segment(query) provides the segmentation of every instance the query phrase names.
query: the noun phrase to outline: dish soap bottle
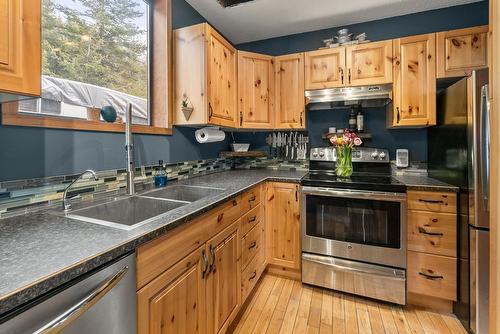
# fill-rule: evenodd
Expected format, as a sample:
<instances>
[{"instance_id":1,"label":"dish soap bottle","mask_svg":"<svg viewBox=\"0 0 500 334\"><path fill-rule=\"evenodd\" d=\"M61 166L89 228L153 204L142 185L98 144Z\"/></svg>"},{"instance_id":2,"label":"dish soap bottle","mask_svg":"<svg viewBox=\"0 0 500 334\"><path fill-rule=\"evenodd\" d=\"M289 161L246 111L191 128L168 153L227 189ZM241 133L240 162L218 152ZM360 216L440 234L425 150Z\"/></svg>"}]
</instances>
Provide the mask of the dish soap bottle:
<instances>
[{"instance_id":1,"label":"dish soap bottle","mask_svg":"<svg viewBox=\"0 0 500 334\"><path fill-rule=\"evenodd\" d=\"M163 187L167 185L167 174L165 169L163 165L163 160L159 160L159 163L157 168L155 169L154 174L154 183L156 187Z\"/></svg>"}]
</instances>

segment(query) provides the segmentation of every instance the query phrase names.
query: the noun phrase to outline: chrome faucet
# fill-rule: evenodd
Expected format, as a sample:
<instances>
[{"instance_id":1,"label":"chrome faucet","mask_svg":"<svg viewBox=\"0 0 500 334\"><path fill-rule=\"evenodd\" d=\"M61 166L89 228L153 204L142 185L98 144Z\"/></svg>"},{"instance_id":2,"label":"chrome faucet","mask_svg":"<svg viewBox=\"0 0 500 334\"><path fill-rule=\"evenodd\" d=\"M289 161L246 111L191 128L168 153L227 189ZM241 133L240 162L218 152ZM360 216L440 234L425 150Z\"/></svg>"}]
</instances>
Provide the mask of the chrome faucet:
<instances>
[{"instance_id":1,"label":"chrome faucet","mask_svg":"<svg viewBox=\"0 0 500 334\"><path fill-rule=\"evenodd\" d=\"M135 191L134 176L135 171L133 157L133 146L132 123L132 103L128 103L126 114L125 133L125 138L126 142L125 147L127 155L127 164L126 168L127 174L127 195L134 195Z\"/></svg>"},{"instance_id":2,"label":"chrome faucet","mask_svg":"<svg viewBox=\"0 0 500 334\"><path fill-rule=\"evenodd\" d=\"M99 180L96 174L93 170L86 170L82 173L65 188L63 195L63 207L65 212L67 212L71 210L71 203L69 198L67 198L67 194L69 189L79 180L87 173L92 175L95 181Z\"/></svg>"}]
</instances>

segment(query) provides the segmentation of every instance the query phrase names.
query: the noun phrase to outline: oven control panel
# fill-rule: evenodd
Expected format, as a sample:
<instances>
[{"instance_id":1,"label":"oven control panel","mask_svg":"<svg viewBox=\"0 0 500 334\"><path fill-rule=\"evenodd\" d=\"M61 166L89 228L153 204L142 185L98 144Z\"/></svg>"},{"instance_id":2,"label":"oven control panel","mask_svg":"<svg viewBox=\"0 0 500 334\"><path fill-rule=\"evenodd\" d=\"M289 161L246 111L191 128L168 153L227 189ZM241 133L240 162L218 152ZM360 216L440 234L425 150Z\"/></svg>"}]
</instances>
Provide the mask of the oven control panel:
<instances>
[{"instance_id":1,"label":"oven control panel","mask_svg":"<svg viewBox=\"0 0 500 334\"><path fill-rule=\"evenodd\" d=\"M383 149L359 147L353 149L352 154L352 158L353 162L379 162L390 163L388 150ZM310 153L310 160L315 161L336 162L336 152L335 147L320 147L318 148L311 148Z\"/></svg>"}]
</instances>

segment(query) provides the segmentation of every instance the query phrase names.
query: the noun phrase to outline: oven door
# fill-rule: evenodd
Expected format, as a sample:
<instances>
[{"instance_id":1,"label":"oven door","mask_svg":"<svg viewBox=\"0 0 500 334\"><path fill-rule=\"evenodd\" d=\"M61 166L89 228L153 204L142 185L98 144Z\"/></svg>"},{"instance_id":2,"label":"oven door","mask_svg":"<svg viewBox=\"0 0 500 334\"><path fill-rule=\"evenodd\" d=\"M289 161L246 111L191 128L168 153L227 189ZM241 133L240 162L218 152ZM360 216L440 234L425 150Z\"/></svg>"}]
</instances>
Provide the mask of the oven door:
<instances>
[{"instance_id":1,"label":"oven door","mask_svg":"<svg viewBox=\"0 0 500 334\"><path fill-rule=\"evenodd\" d=\"M315 187L302 187L302 211L301 215L302 227L302 251L325 255L406 269L406 193L391 193Z\"/></svg>"}]
</instances>

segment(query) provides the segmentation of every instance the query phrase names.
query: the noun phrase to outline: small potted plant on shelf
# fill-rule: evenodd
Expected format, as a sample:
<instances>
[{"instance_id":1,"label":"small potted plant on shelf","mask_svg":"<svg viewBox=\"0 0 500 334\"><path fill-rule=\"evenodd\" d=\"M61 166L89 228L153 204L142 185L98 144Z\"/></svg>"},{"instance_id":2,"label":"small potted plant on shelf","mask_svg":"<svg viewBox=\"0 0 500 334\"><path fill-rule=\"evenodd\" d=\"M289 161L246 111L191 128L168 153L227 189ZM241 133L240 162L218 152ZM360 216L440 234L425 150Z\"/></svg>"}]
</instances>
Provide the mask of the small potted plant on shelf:
<instances>
[{"instance_id":1,"label":"small potted plant on shelf","mask_svg":"<svg viewBox=\"0 0 500 334\"><path fill-rule=\"evenodd\" d=\"M336 146L336 176L346 178L351 176L353 171L352 162L352 151L353 147L362 145L362 141L356 133L352 132L347 129L345 129L343 134L338 136L334 136L329 139L331 143Z\"/></svg>"}]
</instances>

